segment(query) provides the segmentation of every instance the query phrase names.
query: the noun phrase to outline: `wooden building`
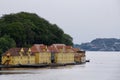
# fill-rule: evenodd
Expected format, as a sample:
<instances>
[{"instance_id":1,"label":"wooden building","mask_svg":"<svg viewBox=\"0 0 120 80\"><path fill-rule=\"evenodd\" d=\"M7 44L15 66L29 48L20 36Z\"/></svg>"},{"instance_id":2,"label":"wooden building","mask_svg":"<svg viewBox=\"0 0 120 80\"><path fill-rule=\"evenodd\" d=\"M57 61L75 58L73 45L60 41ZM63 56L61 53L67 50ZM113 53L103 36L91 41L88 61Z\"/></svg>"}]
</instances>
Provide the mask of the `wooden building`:
<instances>
[{"instance_id":1,"label":"wooden building","mask_svg":"<svg viewBox=\"0 0 120 80\"><path fill-rule=\"evenodd\" d=\"M34 44L31 48L31 52L35 54L35 64L50 64L51 62L51 54L48 50L46 45L40 44Z\"/></svg>"},{"instance_id":2,"label":"wooden building","mask_svg":"<svg viewBox=\"0 0 120 80\"><path fill-rule=\"evenodd\" d=\"M86 58L85 51L81 51L80 49L76 48L74 48L75 53L74 58L75 62L78 63L85 63L86 62Z\"/></svg>"},{"instance_id":3,"label":"wooden building","mask_svg":"<svg viewBox=\"0 0 120 80\"><path fill-rule=\"evenodd\" d=\"M16 65L20 64L23 65L30 64L30 65L34 64L32 65L37 64L49 64L53 63L58 64L64 64L79 63L84 63L86 60L85 51L80 51L79 49L75 48L74 48L71 46L67 46L64 44L52 44L51 46L47 46L43 44L35 44L30 48L12 48L5 52L2 56L2 64L7 65Z\"/></svg>"},{"instance_id":4,"label":"wooden building","mask_svg":"<svg viewBox=\"0 0 120 80\"><path fill-rule=\"evenodd\" d=\"M73 51L71 46L67 46L64 44L54 44L50 46L49 45L48 49L51 53L52 57L51 60L52 58L51 62L54 63L66 64L70 63L74 63L74 51Z\"/></svg>"},{"instance_id":5,"label":"wooden building","mask_svg":"<svg viewBox=\"0 0 120 80\"><path fill-rule=\"evenodd\" d=\"M11 65L24 64L34 64L34 59L35 61L34 54L30 52L32 51L28 48L12 48L10 49L3 54L2 57L2 64L7 65Z\"/></svg>"}]
</instances>

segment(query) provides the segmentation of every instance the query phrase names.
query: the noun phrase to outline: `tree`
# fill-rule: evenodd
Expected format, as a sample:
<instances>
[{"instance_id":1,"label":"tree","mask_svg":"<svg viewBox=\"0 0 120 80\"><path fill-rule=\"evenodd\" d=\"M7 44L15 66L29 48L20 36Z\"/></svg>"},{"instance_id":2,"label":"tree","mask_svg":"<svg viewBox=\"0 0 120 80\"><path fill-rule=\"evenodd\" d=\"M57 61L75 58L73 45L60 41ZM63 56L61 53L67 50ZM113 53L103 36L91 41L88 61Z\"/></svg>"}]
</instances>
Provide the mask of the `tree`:
<instances>
[{"instance_id":1,"label":"tree","mask_svg":"<svg viewBox=\"0 0 120 80\"><path fill-rule=\"evenodd\" d=\"M35 14L34 13L20 12L21 13L11 14L5 15L0 18L0 37L4 37L2 36L7 35L15 41L17 47L29 47L34 44L43 44L50 45L54 43L63 43L68 45L72 45L73 44L72 39L73 38L69 35L65 33L64 32L64 31L55 24L52 24L48 21L43 18L42 18ZM5 42L4 40L3 42Z\"/></svg>"},{"instance_id":2,"label":"tree","mask_svg":"<svg viewBox=\"0 0 120 80\"><path fill-rule=\"evenodd\" d=\"M12 47L15 47L16 45L15 41L7 35L4 35L4 36L0 38L0 63L1 61L1 55L7 50Z\"/></svg>"},{"instance_id":3,"label":"tree","mask_svg":"<svg viewBox=\"0 0 120 80\"><path fill-rule=\"evenodd\" d=\"M73 42L72 44L73 39L70 35L66 34L63 34L63 40L62 40L64 44L69 45L73 45Z\"/></svg>"},{"instance_id":4,"label":"tree","mask_svg":"<svg viewBox=\"0 0 120 80\"><path fill-rule=\"evenodd\" d=\"M9 49L9 48L17 46L16 45L16 44L14 40L7 35L6 35L0 38L0 52L2 53Z\"/></svg>"}]
</instances>

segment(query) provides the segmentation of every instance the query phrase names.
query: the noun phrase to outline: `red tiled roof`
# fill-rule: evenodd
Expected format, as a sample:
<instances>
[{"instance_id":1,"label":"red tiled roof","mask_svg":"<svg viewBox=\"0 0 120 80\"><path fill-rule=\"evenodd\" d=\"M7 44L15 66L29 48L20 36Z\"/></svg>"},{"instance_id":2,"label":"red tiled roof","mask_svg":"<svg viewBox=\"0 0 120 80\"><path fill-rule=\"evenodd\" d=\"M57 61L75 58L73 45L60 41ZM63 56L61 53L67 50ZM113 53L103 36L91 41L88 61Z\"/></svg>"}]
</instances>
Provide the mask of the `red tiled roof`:
<instances>
[{"instance_id":1,"label":"red tiled roof","mask_svg":"<svg viewBox=\"0 0 120 80\"><path fill-rule=\"evenodd\" d=\"M12 56L16 56L21 55L19 53L21 49L22 48L12 48L10 49L3 54L3 56L7 56L5 55L10 54Z\"/></svg>"},{"instance_id":2,"label":"red tiled roof","mask_svg":"<svg viewBox=\"0 0 120 80\"><path fill-rule=\"evenodd\" d=\"M11 56L20 56L20 53L22 49L23 49L22 55L25 56L29 55L27 53L29 49L29 48L10 48L9 50L5 52L2 56L5 56L9 54ZM31 55L34 55L32 52Z\"/></svg>"},{"instance_id":3,"label":"red tiled roof","mask_svg":"<svg viewBox=\"0 0 120 80\"><path fill-rule=\"evenodd\" d=\"M54 46L56 48L57 52L61 52L62 49L62 52L65 52L65 46L67 45L63 44L55 44L51 45Z\"/></svg>"},{"instance_id":4,"label":"red tiled roof","mask_svg":"<svg viewBox=\"0 0 120 80\"><path fill-rule=\"evenodd\" d=\"M29 49L30 48L20 48L23 49L24 52L21 54L25 55L29 55L27 53Z\"/></svg>"},{"instance_id":5,"label":"red tiled roof","mask_svg":"<svg viewBox=\"0 0 120 80\"><path fill-rule=\"evenodd\" d=\"M65 49L67 53L69 52L73 53L76 52L72 49L75 49L71 46L66 46Z\"/></svg>"},{"instance_id":6,"label":"red tiled roof","mask_svg":"<svg viewBox=\"0 0 120 80\"><path fill-rule=\"evenodd\" d=\"M39 50L34 44L31 48L31 52L35 53L38 52L39 52Z\"/></svg>"},{"instance_id":7,"label":"red tiled roof","mask_svg":"<svg viewBox=\"0 0 120 80\"><path fill-rule=\"evenodd\" d=\"M38 52L48 52L47 46L42 44L34 44L31 48L31 52L35 53Z\"/></svg>"},{"instance_id":8,"label":"red tiled roof","mask_svg":"<svg viewBox=\"0 0 120 80\"><path fill-rule=\"evenodd\" d=\"M29 48L23 48L24 52L28 52Z\"/></svg>"},{"instance_id":9,"label":"red tiled roof","mask_svg":"<svg viewBox=\"0 0 120 80\"><path fill-rule=\"evenodd\" d=\"M73 51L76 52L80 51L80 49L78 48L73 48Z\"/></svg>"},{"instance_id":10,"label":"red tiled roof","mask_svg":"<svg viewBox=\"0 0 120 80\"><path fill-rule=\"evenodd\" d=\"M23 48L24 52L23 55L28 55L27 53L29 52L30 54L30 55L34 55L34 53L30 51L30 53L29 50L29 48Z\"/></svg>"},{"instance_id":11,"label":"red tiled roof","mask_svg":"<svg viewBox=\"0 0 120 80\"><path fill-rule=\"evenodd\" d=\"M71 46L67 46L64 44L52 44L52 45L47 47L46 45L42 44L34 44L30 49L28 48L12 48L7 51L3 54L3 56L8 55L9 52L9 55L16 56L20 55L19 52L21 52L23 50L22 54L25 55L29 55L26 53L30 50L31 51L30 54L33 55L35 54L33 53L40 52L50 52L61 53L59 52L68 53L70 52L75 53L82 53L80 52L84 53L86 53L82 51L81 52L79 48L74 48Z\"/></svg>"},{"instance_id":12,"label":"red tiled roof","mask_svg":"<svg viewBox=\"0 0 120 80\"><path fill-rule=\"evenodd\" d=\"M67 46L64 44L51 44L54 46Z\"/></svg>"},{"instance_id":13,"label":"red tiled roof","mask_svg":"<svg viewBox=\"0 0 120 80\"><path fill-rule=\"evenodd\" d=\"M57 52L60 52L56 49L58 48L54 48L56 47L52 45L48 47L48 51L51 52L59 53Z\"/></svg>"},{"instance_id":14,"label":"red tiled roof","mask_svg":"<svg viewBox=\"0 0 120 80\"><path fill-rule=\"evenodd\" d=\"M50 46L49 47L49 51L54 52L61 52L66 53L73 52L71 53L76 52L74 51L72 46L67 46L64 44L54 44Z\"/></svg>"}]
</instances>

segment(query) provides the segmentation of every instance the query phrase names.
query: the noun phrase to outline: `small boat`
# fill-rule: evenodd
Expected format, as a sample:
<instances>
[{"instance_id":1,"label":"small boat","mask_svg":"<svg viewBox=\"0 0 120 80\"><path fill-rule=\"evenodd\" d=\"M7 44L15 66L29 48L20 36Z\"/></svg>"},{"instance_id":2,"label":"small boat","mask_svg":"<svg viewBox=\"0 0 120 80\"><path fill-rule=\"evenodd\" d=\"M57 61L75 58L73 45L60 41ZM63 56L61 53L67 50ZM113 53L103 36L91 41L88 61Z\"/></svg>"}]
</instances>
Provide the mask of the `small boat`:
<instances>
[{"instance_id":1,"label":"small boat","mask_svg":"<svg viewBox=\"0 0 120 80\"><path fill-rule=\"evenodd\" d=\"M90 62L90 60L86 60L86 62Z\"/></svg>"}]
</instances>

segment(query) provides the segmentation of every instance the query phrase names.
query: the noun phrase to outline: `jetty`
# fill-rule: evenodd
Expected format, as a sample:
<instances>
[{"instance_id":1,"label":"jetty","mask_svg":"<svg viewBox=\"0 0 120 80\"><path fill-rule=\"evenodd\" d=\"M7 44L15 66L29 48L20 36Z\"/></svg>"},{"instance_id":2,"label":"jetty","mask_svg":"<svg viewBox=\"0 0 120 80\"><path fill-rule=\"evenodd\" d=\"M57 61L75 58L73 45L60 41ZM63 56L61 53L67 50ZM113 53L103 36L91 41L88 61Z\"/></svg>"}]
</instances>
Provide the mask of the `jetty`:
<instances>
[{"instance_id":1,"label":"jetty","mask_svg":"<svg viewBox=\"0 0 120 80\"><path fill-rule=\"evenodd\" d=\"M58 63L60 64L53 63L51 64L30 64L20 65L22 64L16 65L0 65L0 68L40 68L53 67L57 67L71 65L76 65L85 64L83 63L72 63L62 64Z\"/></svg>"}]
</instances>

